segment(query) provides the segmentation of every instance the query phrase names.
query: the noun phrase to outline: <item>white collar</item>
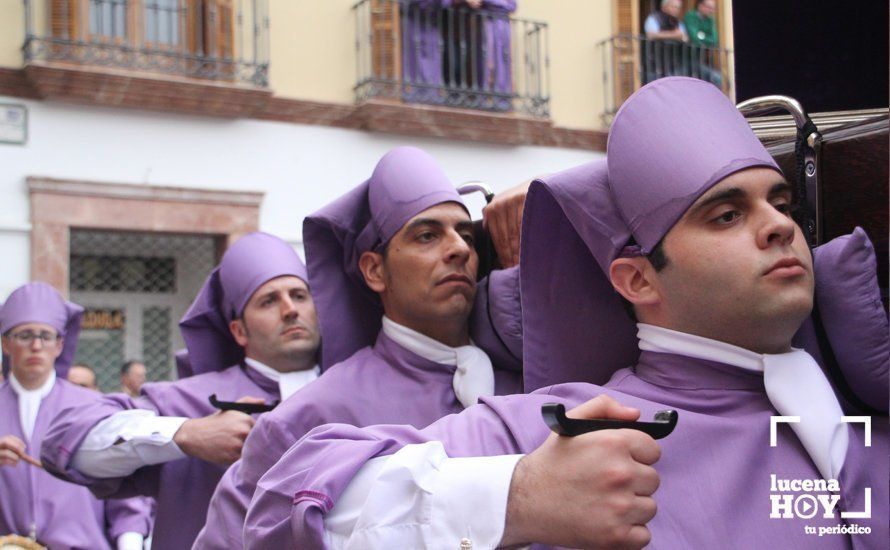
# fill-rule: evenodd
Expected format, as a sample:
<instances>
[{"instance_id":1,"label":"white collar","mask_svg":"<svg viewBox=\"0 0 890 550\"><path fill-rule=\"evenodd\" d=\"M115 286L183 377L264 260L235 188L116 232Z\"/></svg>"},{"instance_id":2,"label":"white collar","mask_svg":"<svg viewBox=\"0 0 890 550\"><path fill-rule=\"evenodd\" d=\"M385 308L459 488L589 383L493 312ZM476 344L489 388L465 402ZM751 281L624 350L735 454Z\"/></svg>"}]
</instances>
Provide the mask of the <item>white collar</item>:
<instances>
[{"instance_id":1,"label":"white collar","mask_svg":"<svg viewBox=\"0 0 890 550\"><path fill-rule=\"evenodd\" d=\"M488 355L471 341L467 346L451 347L391 320L388 316L383 316L382 321L382 332L397 344L417 355L432 362L456 367L453 377L452 384L456 398L465 407L475 404L480 397L494 395L494 376L492 363Z\"/></svg>"},{"instance_id":2,"label":"white collar","mask_svg":"<svg viewBox=\"0 0 890 550\"><path fill-rule=\"evenodd\" d=\"M18 405L20 422L23 432L27 439L31 439L40 407L43 399L50 393L54 386L56 379L56 374L54 368L47 379L40 387L33 390L29 390L23 387L11 371L9 381L12 389L18 396Z\"/></svg>"},{"instance_id":3,"label":"white collar","mask_svg":"<svg viewBox=\"0 0 890 550\"><path fill-rule=\"evenodd\" d=\"M723 363L754 371L764 372L764 361L767 357L786 354L761 354L724 342L712 339L644 323L637 323L639 343L639 348L644 351L676 354L698 359L707 360ZM799 350L792 348L791 353Z\"/></svg>"},{"instance_id":4,"label":"white collar","mask_svg":"<svg viewBox=\"0 0 890 550\"><path fill-rule=\"evenodd\" d=\"M773 407L782 416L798 419L790 425L824 478L836 479L843 465L848 445L848 429L842 422L843 413L836 396L822 369L811 355L803 350L793 348L788 352L780 354L761 354L723 342L642 323L637 323L640 350L675 354L727 364L763 374L765 393Z\"/></svg>"},{"instance_id":5,"label":"white collar","mask_svg":"<svg viewBox=\"0 0 890 550\"><path fill-rule=\"evenodd\" d=\"M23 387L11 371L9 379L10 385L15 392L20 398L41 400L49 394L55 384L56 378L55 368L53 369L45 382L39 387L33 390L29 390Z\"/></svg>"},{"instance_id":6,"label":"white collar","mask_svg":"<svg viewBox=\"0 0 890 550\"><path fill-rule=\"evenodd\" d=\"M320 367L317 365L310 369L282 373L260 362L245 356L245 364L261 375L278 384L281 399L285 400L300 389L316 379L320 376Z\"/></svg>"}]
</instances>

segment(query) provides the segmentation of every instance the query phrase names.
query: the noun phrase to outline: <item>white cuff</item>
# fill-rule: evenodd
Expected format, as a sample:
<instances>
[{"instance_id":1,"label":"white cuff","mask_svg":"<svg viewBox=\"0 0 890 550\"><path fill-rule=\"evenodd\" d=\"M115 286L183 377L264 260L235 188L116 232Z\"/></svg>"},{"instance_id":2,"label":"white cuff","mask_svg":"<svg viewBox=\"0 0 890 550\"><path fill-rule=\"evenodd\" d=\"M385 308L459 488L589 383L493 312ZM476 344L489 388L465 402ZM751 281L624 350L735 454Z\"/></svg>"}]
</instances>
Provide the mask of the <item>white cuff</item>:
<instances>
[{"instance_id":1,"label":"white cuff","mask_svg":"<svg viewBox=\"0 0 890 550\"><path fill-rule=\"evenodd\" d=\"M162 463L186 457L173 440L173 436L187 419L183 417L160 417L151 411L136 409L116 413L100 422L90 431L72 458L72 467L85 475L98 478L110 478L127 476L144 466Z\"/></svg>"},{"instance_id":2,"label":"white cuff","mask_svg":"<svg viewBox=\"0 0 890 550\"><path fill-rule=\"evenodd\" d=\"M432 505L429 534L429 547L459 548L463 539L469 539L473 549L496 548L503 536L508 496L513 473L517 463L525 455L505 455L489 457L449 458L442 461L439 467L439 475L432 494Z\"/></svg>"},{"instance_id":3,"label":"white cuff","mask_svg":"<svg viewBox=\"0 0 890 550\"><path fill-rule=\"evenodd\" d=\"M507 502L513 471L522 455L463 458L448 458L440 441L421 444L407 445L391 456L372 459L357 472L334 507L325 517L326 543L332 549L353 549L397 547L453 550L460 547L462 538L470 539L474 549L495 548L503 536Z\"/></svg>"},{"instance_id":4,"label":"white cuff","mask_svg":"<svg viewBox=\"0 0 890 550\"><path fill-rule=\"evenodd\" d=\"M118 537L117 542L117 550L143 550L144 543L144 539L143 535L137 532L125 532Z\"/></svg>"}]
</instances>

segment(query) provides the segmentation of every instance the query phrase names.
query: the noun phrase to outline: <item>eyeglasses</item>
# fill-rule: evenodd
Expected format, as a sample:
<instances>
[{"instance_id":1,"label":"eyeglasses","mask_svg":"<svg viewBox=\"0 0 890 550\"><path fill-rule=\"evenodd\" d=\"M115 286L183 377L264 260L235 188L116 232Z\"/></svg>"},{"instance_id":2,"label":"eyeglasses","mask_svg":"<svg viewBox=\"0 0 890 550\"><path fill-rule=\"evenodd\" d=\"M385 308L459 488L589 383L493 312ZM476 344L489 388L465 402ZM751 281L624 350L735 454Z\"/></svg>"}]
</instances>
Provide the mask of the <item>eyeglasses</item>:
<instances>
[{"instance_id":1,"label":"eyeglasses","mask_svg":"<svg viewBox=\"0 0 890 550\"><path fill-rule=\"evenodd\" d=\"M46 331L38 333L27 330L11 334L10 337L19 345L23 347L30 346L35 339L39 339L44 346L48 346L58 341L60 337L58 334Z\"/></svg>"}]
</instances>

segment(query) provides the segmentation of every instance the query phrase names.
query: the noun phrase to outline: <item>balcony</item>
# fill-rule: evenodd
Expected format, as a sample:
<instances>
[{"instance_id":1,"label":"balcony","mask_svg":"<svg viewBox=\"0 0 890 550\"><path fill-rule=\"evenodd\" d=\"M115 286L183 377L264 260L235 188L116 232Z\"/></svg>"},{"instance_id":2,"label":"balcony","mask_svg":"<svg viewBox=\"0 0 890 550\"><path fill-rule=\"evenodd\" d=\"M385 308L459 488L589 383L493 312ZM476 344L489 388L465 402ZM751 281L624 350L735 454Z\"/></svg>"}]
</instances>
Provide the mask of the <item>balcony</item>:
<instances>
[{"instance_id":1,"label":"balcony","mask_svg":"<svg viewBox=\"0 0 890 550\"><path fill-rule=\"evenodd\" d=\"M730 97L734 98L733 69L733 52L727 49L700 46L678 41L656 40L630 34L618 34L596 44L602 69L603 93L605 107L601 116L604 124L609 125L620 106L633 92L652 80L669 76L688 76L712 82Z\"/></svg>"},{"instance_id":2,"label":"balcony","mask_svg":"<svg viewBox=\"0 0 890 550\"><path fill-rule=\"evenodd\" d=\"M268 98L269 44L269 24L267 0L25 0L25 41L22 47L27 76L42 97L89 101L98 87L105 96L103 103L108 104L108 97L119 98L120 105L204 113L225 116L242 116Z\"/></svg>"},{"instance_id":3,"label":"balcony","mask_svg":"<svg viewBox=\"0 0 890 550\"><path fill-rule=\"evenodd\" d=\"M507 11L428 7L429 3L422 0L361 0L352 7L355 22L356 72L355 98L358 104L374 100L427 105L523 116L538 119L549 119L549 73L548 28L546 23L511 17Z\"/></svg>"}]
</instances>

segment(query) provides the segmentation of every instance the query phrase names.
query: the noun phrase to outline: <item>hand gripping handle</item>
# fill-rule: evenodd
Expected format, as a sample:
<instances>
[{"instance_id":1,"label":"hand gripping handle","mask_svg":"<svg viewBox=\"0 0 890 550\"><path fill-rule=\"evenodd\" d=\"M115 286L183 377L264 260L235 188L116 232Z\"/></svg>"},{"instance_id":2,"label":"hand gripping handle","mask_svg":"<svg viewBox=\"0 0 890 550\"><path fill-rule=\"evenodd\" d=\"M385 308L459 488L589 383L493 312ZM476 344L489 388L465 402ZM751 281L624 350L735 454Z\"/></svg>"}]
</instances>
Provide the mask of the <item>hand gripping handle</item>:
<instances>
[{"instance_id":1,"label":"hand gripping handle","mask_svg":"<svg viewBox=\"0 0 890 550\"><path fill-rule=\"evenodd\" d=\"M542 415L545 422L552 431L560 435L572 437L586 433L606 429L633 429L641 431L649 435L654 439L660 439L665 437L673 431L678 421L678 412L673 410L665 410L655 413L653 422L645 422L599 419L578 419L568 418L565 413L565 406L557 403L547 403L542 406Z\"/></svg>"}]
</instances>

